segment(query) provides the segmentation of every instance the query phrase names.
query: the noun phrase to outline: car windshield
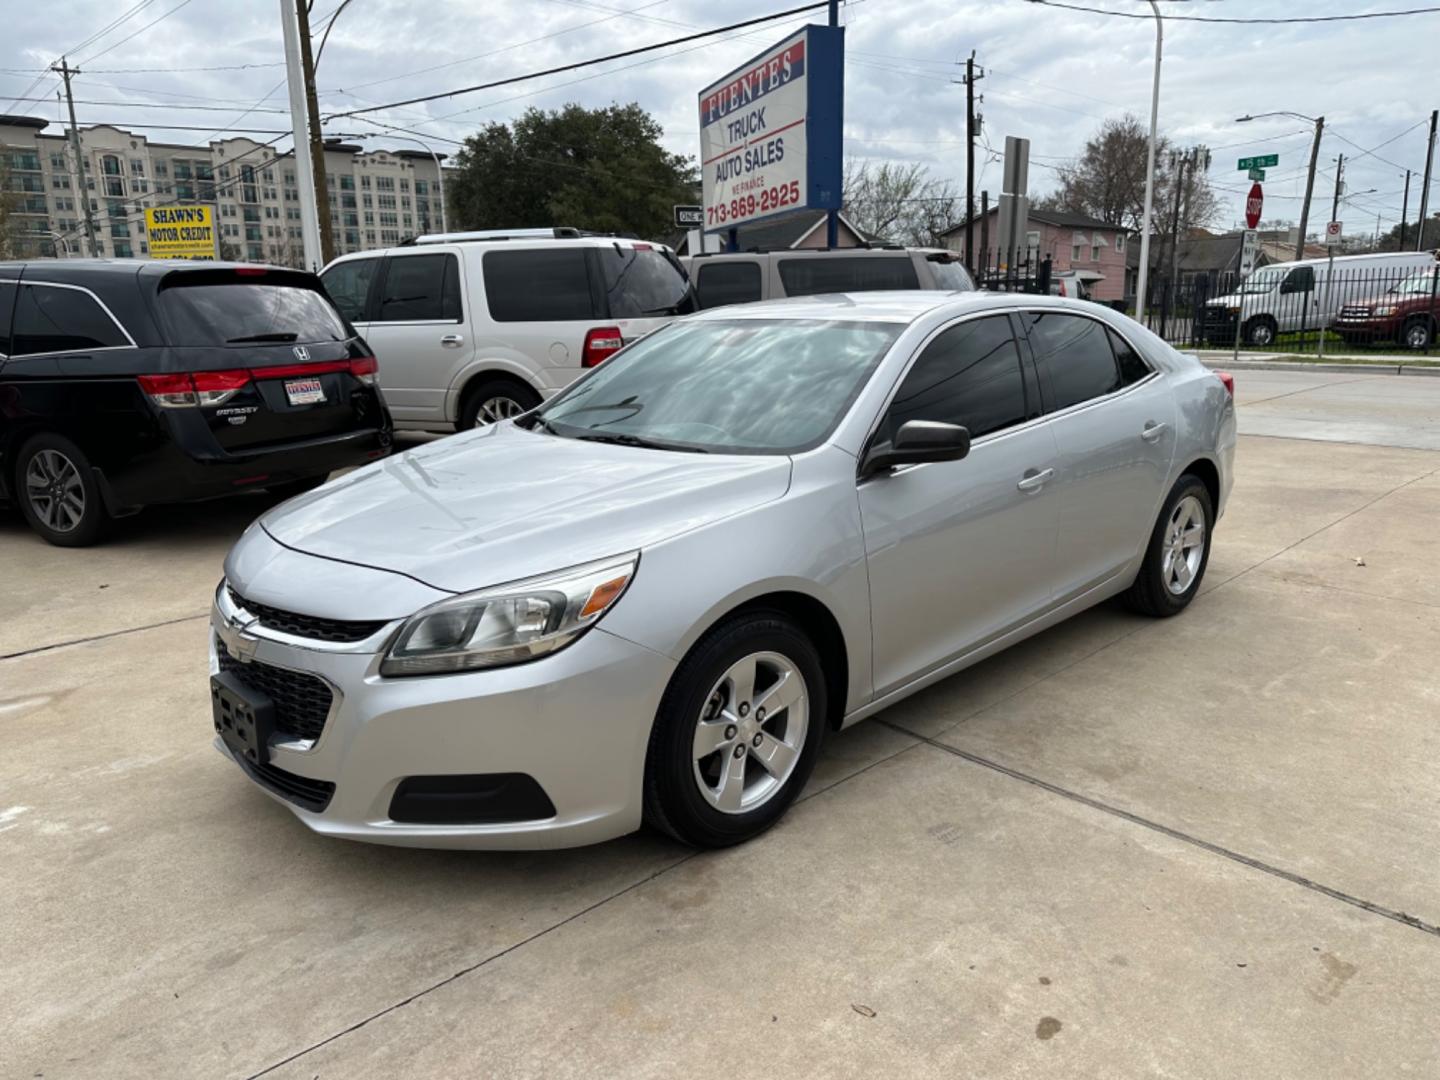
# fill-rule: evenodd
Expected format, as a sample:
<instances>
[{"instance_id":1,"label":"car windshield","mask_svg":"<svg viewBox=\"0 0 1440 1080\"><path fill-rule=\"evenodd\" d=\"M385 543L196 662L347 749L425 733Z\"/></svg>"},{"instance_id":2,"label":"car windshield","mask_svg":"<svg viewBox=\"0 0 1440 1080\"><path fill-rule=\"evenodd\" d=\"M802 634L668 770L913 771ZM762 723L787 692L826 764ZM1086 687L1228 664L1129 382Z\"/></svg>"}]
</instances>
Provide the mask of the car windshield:
<instances>
[{"instance_id":1,"label":"car windshield","mask_svg":"<svg viewBox=\"0 0 1440 1080\"><path fill-rule=\"evenodd\" d=\"M1436 270L1426 270L1408 277L1390 291L1402 295L1429 295L1436 286Z\"/></svg>"},{"instance_id":2,"label":"car windshield","mask_svg":"<svg viewBox=\"0 0 1440 1080\"><path fill-rule=\"evenodd\" d=\"M831 433L872 371L904 327L897 323L786 319L734 319L676 323L631 345L545 405L526 424L561 436L701 452L746 453L791 453L815 447Z\"/></svg>"},{"instance_id":3,"label":"car windshield","mask_svg":"<svg viewBox=\"0 0 1440 1080\"><path fill-rule=\"evenodd\" d=\"M1266 293L1271 291L1282 282L1289 270L1285 268L1267 268L1255 272L1240 285L1236 292L1247 294Z\"/></svg>"}]
</instances>

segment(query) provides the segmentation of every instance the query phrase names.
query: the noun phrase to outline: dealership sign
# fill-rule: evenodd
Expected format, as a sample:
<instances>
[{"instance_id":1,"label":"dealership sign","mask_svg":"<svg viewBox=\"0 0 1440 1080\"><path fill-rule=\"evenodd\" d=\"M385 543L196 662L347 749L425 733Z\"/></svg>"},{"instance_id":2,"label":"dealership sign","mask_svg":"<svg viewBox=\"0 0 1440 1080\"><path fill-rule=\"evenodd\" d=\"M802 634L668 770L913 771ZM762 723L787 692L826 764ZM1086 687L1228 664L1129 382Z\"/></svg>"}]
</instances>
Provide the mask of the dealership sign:
<instances>
[{"instance_id":1,"label":"dealership sign","mask_svg":"<svg viewBox=\"0 0 1440 1080\"><path fill-rule=\"evenodd\" d=\"M212 260L217 259L218 247L212 206L179 206L147 207L144 212L149 256L155 259L179 259Z\"/></svg>"},{"instance_id":2,"label":"dealership sign","mask_svg":"<svg viewBox=\"0 0 1440 1080\"><path fill-rule=\"evenodd\" d=\"M801 209L839 209L841 196L841 128L843 97L843 27L808 26L706 88L699 96L704 228L712 233Z\"/></svg>"}]
</instances>

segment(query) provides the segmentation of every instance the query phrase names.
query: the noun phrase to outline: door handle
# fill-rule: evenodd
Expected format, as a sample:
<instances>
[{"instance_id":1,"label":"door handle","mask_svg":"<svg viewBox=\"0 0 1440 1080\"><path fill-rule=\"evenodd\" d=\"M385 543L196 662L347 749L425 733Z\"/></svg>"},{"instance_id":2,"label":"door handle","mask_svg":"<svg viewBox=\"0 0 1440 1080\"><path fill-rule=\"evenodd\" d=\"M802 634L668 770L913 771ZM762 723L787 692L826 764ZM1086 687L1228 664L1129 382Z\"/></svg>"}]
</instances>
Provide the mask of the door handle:
<instances>
[{"instance_id":1,"label":"door handle","mask_svg":"<svg viewBox=\"0 0 1440 1080\"><path fill-rule=\"evenodd\" d=\"M1017 489L1023 492L1032 492L1039 491L1054 475L1054 468L1048 468L1042 471L1036 472L1030 469L1017 484Z\"/></svg>"},{"instance_id":2,"label":"door handle","mask_svg":"<svg viewBox=\"0 0 1440 1080\"><path fill-rule=\"evenodd\" d=\"M1152 443L1158 440L1168 427L1167 423L1148 423L1145 427L1141 434L1141 438L1148 442Z\"/></svg>"},{"instance_id":3,"label":"door handle","mask_svg":"<svg viewBox=\"0 0 1440 1080\"><path fill-rule=\"evenodd\" d=\"M455 348L460 347L463 343L463 336L456 334L451 334L441 337L441 345L445 347Z\"/></svg>"}]
</instances>

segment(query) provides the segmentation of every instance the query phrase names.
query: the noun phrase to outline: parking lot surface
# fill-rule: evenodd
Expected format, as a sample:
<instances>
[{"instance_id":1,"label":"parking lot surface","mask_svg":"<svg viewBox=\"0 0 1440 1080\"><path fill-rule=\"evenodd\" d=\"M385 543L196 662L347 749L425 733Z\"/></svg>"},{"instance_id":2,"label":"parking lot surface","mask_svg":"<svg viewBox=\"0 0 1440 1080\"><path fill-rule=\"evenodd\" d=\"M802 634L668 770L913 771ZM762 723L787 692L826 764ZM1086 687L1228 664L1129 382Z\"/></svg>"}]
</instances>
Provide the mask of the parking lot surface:
<instances>
[{"instance_id":1,"label":"parking lot surface","mask_svg":"<svg viewBox=\"0 0 1440 1080\"><path fill-rule=\"evenodd\" d=\"M0 912L0 1077L856 1076L1435 1076L1440 1053L1440 683L1440 586L1431 561L1440 506L1440 379L1256 371L1237 374L1241 434L1234 499L1221 523L1203 593L1181 618L1152 622L1106 604L833 737L803 801L771 832L744 847L700 855L646 833L580 851L503 855L376 848L314 837L210 747L205 614L225 550L265 502L255 499L146 512L99 549L49 549L10 512L0 516Z\"/></svg>"}]
</instances>

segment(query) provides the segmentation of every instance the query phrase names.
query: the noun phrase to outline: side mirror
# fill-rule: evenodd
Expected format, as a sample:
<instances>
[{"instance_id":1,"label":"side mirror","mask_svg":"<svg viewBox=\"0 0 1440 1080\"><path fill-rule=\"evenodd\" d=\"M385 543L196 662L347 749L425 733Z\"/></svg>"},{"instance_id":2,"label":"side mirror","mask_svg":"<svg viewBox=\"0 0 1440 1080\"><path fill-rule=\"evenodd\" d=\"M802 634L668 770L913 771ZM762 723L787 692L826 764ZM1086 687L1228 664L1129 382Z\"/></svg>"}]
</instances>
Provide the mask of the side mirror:
<instances>
[{"instance_id":1,"label":"side mirror","mask_svg":"<svg viewBox=\"0 0 1440 1080\"><path fill-rule=\"evenodd\" d=\"M901 465L960 460L969 454L971 438L968 429L960 425L934 421L913 420L902 423L892 442L876 444L866 455L861 474L867 476L882 472Z\"/></svg>"}]
</instances>

